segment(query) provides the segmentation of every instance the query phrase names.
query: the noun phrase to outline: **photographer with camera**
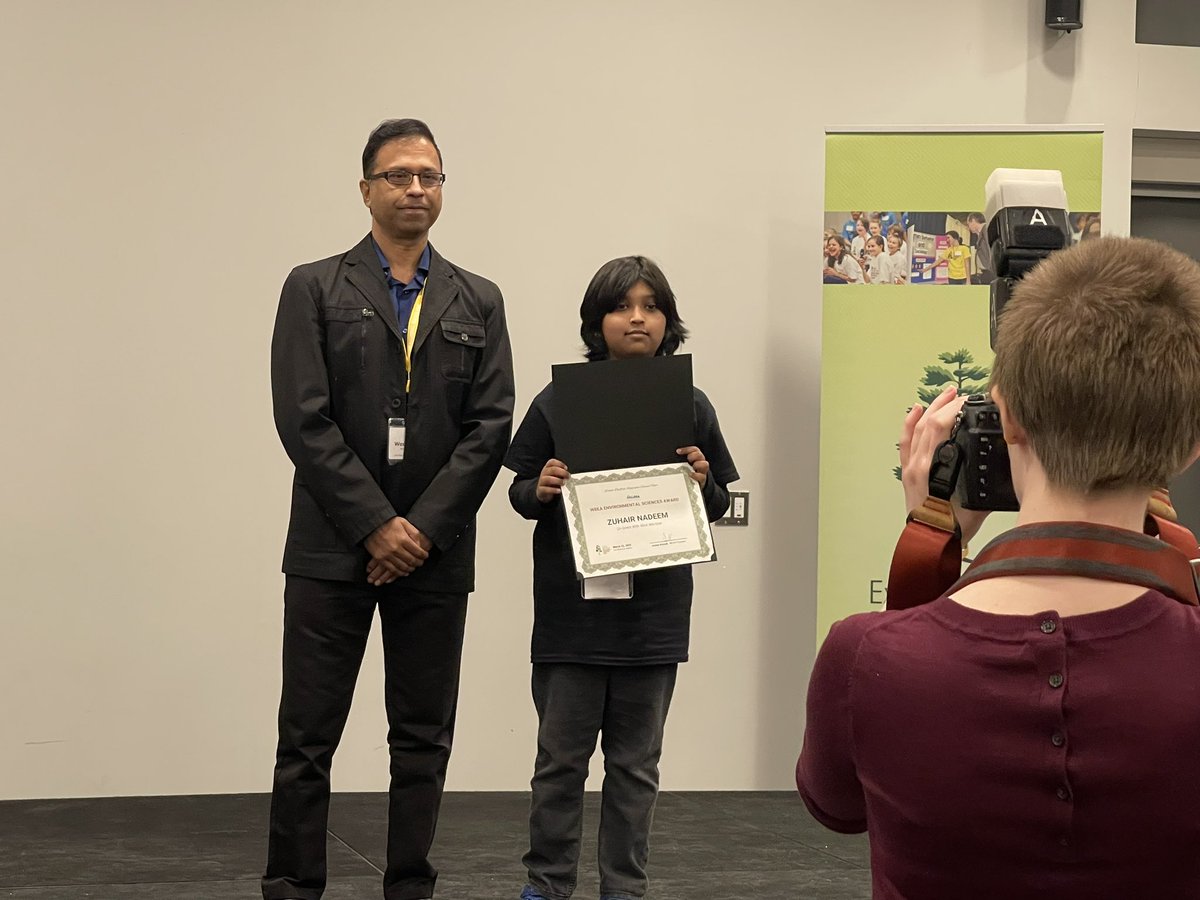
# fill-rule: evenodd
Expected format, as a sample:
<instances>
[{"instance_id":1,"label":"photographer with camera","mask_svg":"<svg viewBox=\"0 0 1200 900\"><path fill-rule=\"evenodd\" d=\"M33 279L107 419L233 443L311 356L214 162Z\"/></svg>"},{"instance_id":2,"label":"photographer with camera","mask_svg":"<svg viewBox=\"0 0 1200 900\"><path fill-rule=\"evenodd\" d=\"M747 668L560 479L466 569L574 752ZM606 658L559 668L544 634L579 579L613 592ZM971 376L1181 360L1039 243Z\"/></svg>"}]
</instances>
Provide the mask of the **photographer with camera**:
<instances>
[{"instance_id":1,"label":"photographer with camera","mask_svg":"<svg viewBox=\"0 0 1200 900\"><path fill-rule=\"evenodd\" d=\"M889 611L852 616L834 625L818 655L809 686L806 734L796 773L798 789L812 815L835 832L870 832L875 898L1200 898L1200 771L1189 758L1200 742L1200 612L1192 566L1176 546L1145 533L1153 491L1200 456L1200 265L1160 243L1140 239L1102 238L1049 254L1013 287L995 330L991 399L1007 454L1019 512L1016 527L994 539L942 596L888 597ZM929 490L967 402L949 390L905 419L900 447L906 506L915 519L939 501ZM989 509L964 510L956 499L949 527L954 550L977 531Z\"/></svg>"}]
</instances>

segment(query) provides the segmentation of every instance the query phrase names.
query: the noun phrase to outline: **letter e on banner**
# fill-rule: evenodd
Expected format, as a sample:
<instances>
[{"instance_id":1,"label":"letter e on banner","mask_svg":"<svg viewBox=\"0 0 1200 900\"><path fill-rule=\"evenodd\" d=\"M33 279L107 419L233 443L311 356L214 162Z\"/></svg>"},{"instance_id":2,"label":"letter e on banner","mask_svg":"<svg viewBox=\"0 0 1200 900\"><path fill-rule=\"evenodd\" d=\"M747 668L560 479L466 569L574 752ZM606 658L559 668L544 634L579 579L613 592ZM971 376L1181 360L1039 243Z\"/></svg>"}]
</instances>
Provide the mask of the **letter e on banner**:
<instances>
[{"instance_id":1,"label":"letter e on banner","mask_svg":"<svg viewBox=\"0 0 1200 900\"><path fill-rule=\"evenodd\" d=\"M870 579L870 588L869 603L876 605L881 605L885 602L884 598L886 594L886 590L883 586L883 579Z\"/></svg>"}]
</instances>

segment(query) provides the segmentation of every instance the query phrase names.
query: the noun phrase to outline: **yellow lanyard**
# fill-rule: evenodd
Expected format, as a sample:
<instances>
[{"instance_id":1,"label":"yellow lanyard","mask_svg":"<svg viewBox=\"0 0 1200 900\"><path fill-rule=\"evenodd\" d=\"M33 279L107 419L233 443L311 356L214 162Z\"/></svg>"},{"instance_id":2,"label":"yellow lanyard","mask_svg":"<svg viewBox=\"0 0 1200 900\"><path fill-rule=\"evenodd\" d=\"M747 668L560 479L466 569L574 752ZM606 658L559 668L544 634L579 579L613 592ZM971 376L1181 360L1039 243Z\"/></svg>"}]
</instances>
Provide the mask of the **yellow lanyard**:
<instances>
[{"instance_id":1,"label":"yellow lanyard","mask_svg":"<svg viewBox=\"0 0 1200 900\"><path fill-rule=\"evenodd\" d=\"M423 284L414 302L410 312L404 343L404 347L406 371L406 393L411 392L411 374L412 368L411 357L417 331L426 286Z\"/></svg>"}]
</instances>

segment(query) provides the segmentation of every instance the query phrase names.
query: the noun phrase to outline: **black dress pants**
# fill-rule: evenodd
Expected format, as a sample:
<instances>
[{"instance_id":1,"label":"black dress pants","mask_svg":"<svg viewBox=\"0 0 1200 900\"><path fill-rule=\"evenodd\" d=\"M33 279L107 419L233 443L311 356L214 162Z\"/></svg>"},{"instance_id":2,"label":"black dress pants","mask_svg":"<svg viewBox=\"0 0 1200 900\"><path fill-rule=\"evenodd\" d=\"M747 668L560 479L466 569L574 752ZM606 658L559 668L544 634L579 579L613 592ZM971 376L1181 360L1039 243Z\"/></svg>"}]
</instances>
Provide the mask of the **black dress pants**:
<instances>
[{"instance_id":1,"label":"black dress pants","mask_svg":"<svg viewBox=\"0 0 1200 900\"><path fill-rule=\"evenodd\" d=\"M290 576L286 577L283 652L283 677L267 868L261 884L264 900L319 900L326 885L326 840L332 759L344 729L375 609L379 608L385 665L385 693L390 761L389 821L384 892L385 900L415 900L432 896L437 873L428 860L437 820L452 741L468 595L410 590L402 579L384 587Z\"/></svg>"}]
</instances>

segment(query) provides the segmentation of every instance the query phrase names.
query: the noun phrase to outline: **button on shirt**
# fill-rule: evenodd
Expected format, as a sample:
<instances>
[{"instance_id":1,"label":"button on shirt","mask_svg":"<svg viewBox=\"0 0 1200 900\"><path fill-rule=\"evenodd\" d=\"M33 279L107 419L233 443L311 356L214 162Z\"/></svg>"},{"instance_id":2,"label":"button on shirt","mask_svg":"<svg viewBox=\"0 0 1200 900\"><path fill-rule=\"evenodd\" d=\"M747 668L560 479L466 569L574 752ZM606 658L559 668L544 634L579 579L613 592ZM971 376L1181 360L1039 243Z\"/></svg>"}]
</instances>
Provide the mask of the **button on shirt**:
<instances>
[{"instance_id":1,"label":"button on shirt","mask_svg":"<svg viewBox=\"0 0 1200 900\"><path fill-rule=\"evenodd\" d=\"M372 238L372 243L379 259L389 288L401 333L407 338L408 324L413 305L425 282L429 270L431 254L430 245L426 244L417 266L416 272L410 282L402 283L393 278L390 266L379 245Z\"/></svg>"}]
</instances>

